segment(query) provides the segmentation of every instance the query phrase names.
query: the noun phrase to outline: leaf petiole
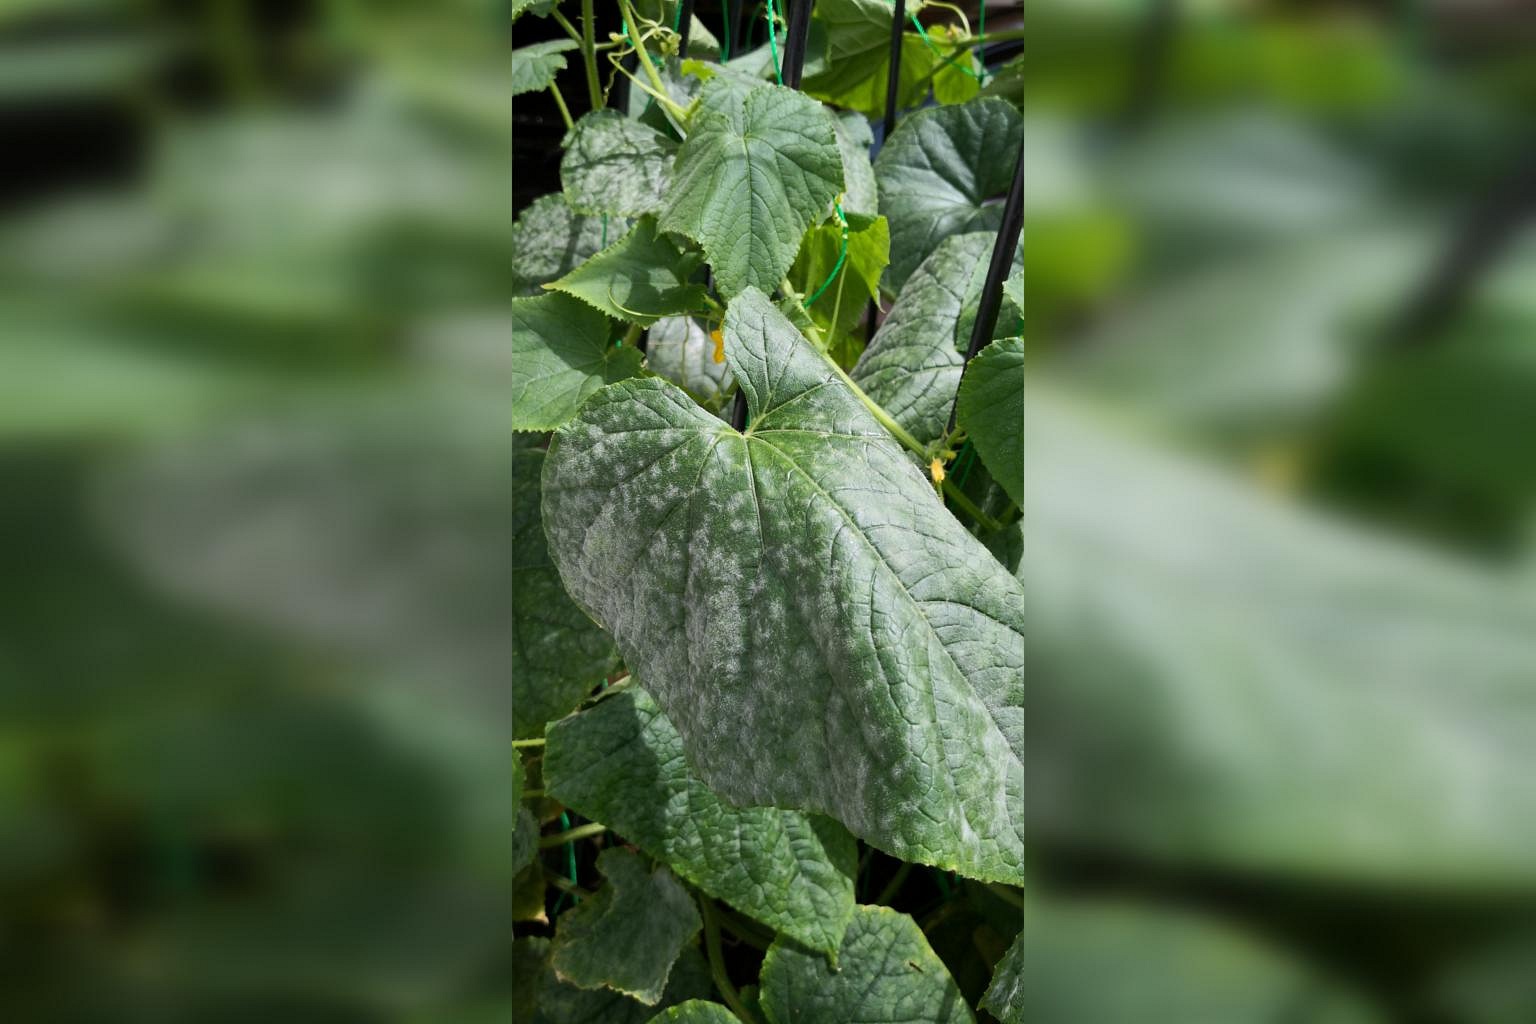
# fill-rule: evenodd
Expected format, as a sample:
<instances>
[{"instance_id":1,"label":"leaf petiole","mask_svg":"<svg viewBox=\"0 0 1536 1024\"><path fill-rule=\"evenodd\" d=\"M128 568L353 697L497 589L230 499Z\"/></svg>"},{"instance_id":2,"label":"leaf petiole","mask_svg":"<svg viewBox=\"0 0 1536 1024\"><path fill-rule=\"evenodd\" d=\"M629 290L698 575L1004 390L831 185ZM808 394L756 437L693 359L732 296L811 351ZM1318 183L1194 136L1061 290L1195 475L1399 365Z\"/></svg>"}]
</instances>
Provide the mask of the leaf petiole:
<instances>
[{"instance_id":1,"label":"leaf petiole","mask_svg":"<svg viewBox=\"0 0 1536 1024\"><path fill-rule=\"evenodd\" d=\"M540 849L547 849L600 835L607 831L607 826L595 822L582 825L554 834L541 837L538 844Z\"/></svg>"}]
</instances>

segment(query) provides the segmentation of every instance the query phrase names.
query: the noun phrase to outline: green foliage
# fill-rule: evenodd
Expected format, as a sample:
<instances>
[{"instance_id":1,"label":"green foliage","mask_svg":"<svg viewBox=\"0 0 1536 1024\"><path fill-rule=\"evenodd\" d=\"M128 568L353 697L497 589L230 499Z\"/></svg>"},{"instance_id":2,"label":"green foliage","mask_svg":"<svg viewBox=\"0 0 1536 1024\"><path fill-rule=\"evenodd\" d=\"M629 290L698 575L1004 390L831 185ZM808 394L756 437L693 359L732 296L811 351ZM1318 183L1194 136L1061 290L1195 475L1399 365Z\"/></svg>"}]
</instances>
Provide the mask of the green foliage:
<instances>
[{"instance_id":1,"label":"green foliage","mask_svg":"<svg viewBox=\"0 0 1536 1024\"><path fill-rule=\"evenodd\" d=\"M546 287L574 296L610 317L646 326L663 317L700 312L705 300L704 286L689 281L701 261L696 253L684 253L666 236L658 231L653 217L642 217L628 234Z\"/></svg>"},{"instance_id":2,"label":"green foliage","mask_svg":"<svg viewBox=\"0 0 1536 1024\"><path fill-rule=\"evenodd\" d=\"M1023 503L1024 344L1022 337L996 340L980 352L966 369L958 395L958 423L966 430L993 477L1015 503Z\"/></svg>"},{"instance_id":3,"label":"green foliage","mask_svg":"<svg viewBox=\"0 0 1536 1024\"><path fill-rule=\"evenodd\" d=\"M676 143L659 132L608 108L587 114L578 121L566 141L560 168L564 196L572 209L585 214L619 214L633 216L659 212L667 192L671 168L677 149Z\"/></svg>"},{"instance_id":4,"label":"green foliage","mask_svg":"<svg viewBox=\"0 0 1536 1024\"><path fill-rule=\"evenodd\" d=\"M597 310L562 294L546 294L539 297L512 299L512 352L515 359L512 398L512 430L551 430L567 420L592 392L604 384L634 375L640 369L640 354L633 349L612 346L609 319ZM585 281L577 281L577 289L586 289Z\"/></svg>"},{"instance_id":5,"label":"green foliage","mask_svg":"<svg viewBox=\"0 0 1536 1024\"><path fill-rule=\"evenodd\" d=\"M566 66L565 52L576 49L578 45L574 40L562 39L537 43L512 51L511 66L512 97L549 88L557 73Z\"/></svg>"}]
</instances>

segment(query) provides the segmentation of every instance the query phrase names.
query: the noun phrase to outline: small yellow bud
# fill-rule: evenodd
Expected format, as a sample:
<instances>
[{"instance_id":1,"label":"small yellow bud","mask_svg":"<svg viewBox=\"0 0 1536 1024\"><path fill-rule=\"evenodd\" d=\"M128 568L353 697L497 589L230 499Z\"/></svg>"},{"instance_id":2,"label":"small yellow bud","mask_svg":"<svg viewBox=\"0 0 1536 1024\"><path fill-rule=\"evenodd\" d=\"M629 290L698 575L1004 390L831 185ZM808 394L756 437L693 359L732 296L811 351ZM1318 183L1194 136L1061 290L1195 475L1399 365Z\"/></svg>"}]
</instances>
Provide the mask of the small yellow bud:
<instances>
[{"instance_id":1,"label":"small yellow bud","mask_svg":"<svg viewBox=\"0 0 1536 1024\"><path fill-rule=\"evenodd\" d=\"M943 461L939 457L934 457L930 464L930 473L935 485L941 484L944 480L946 475Z\"/></svg>"},{"instance_id":2,"label":"small yellow bud","mask_svg":"<svg viewBox=\"0 0 1536 1024\"><path fill-rule=\"evenodd\" d=\"M713 361L718 364L725 362L725 355L722 331L718 327L709 334L715 345L713 356Z\"/></svg>"}]
</instances>

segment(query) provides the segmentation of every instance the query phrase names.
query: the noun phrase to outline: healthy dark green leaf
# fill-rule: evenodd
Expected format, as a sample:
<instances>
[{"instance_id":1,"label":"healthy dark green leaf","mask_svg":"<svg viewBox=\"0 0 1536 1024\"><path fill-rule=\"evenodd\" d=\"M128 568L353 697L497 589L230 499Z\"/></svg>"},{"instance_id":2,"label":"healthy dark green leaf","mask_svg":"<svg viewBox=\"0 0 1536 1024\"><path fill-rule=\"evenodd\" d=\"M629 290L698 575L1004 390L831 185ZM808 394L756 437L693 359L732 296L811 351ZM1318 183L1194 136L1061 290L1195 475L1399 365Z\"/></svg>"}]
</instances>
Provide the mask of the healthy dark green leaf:
<instances>
[{"instance_id":1,"label":"healthy dark green leaf","mask_svg":"<svg viewBox=\"0 0 1536 1024\"><path fill-rule=\"evenodd\" d=\"M702 311L706 294L704 286L688 282L700 262L698 254L682 252L666 235L658 231L654 217L642 217L628 234L547 287L574 296L613 318L648 326L662 317Z\"/></svg>"},{"instance_id":2,"label":"healthy dark green leaf","mask_svg":"<svg viewBox=\"0 0 1536 1024\"><path fill-rule=\"evenodd\" d=\"M675 960L702 926L691 896L663 865L649 870L639 856L621 848L610 848L599 853L595 864L608 883L561 916L551 948L551 963L559 978L583 989L610 988L651 1006L660 1001Z\"/></svg>"},{"instance_id":3,"label":"healthy dark green leaf","mask_svg":"<svg viewBox=\"0 0 1536 1024\"><path fill-rule=\"evenodd\" d=\"M808 308L814 323L824 331L842 335L852 329L863 315L868 301L878 293L880 277L889 260L890 245L887 223L883 217L872 218L858 214L848 214L848 236L846 257L837 277ZM841 226L835 218L814 228L808 233L789 277L809 297L830 277L843 247Z\"/></svg>"},{"instance_id":4,"label":"healthy dark green leaf","mask_svg":"<svg viewBox=\"0 0 1536 1024\"><path fill-rule=\"evenodd\" d=\"M638 374L643 359L637 349L627 346L614 347L608 319L600 312L564 294L546 294L538 297L512 299L512 388L511 425L513 430L549 431L569 419L585 399L601 385Z\"/></svg>"},{"instance_id":5,"label":"healthy dark green leaf","mask_svg":"<svg viewBox=\"0 0 1536 1024\"><path fill-rule=\"evenodd\" d=\"M883 117L890 64L889 55L893 6L883 0L820 0L813 11L813 22L826 32L826 60L817 68L809 69L802 86L808 95L834 105L859 112L870 117ZM928 77L937 63L933 53L916 33L904 33L897 104L900 110L918 105L928 91Z\"/></svg>"},{"instance_id":6,"label":"healthy dark green leaf","mask_svg":"<svg viewBox=\"0 0 1536 1024\"><path fill-rule=\"evenodd\" d=\"M585 114L567 136L559 173L567 202L578 213L640 215L658 212L664 201L678 144L659 132L610 108Z\"/></svg>"},{"instance_id":7,"label":"healthy dark green leaf","mask_svg":"<svg viewBox=\"0 0 1536 1024\"><path fill-rule=\"evenodd\" d=\"M974 1024L974 1017L944 963L933 952L916 923L908 916L882 906L859 906L852 918L834 970L823 956L778 939L769 950L761 968L762 1007L771 1024L845 1024L850 1021L877 1021L881 1024Z\"/></svg>"},{"instance_id":8,"label":"healthy dark green leaf","mask_svg":"<svg viewBox=\"0 0 1536 1024\"><path fill-rule=\"evenodd\" d=\"M1018 881L1022 874L1023 590L938 501L929 483L833 368L760 293L751 288L729 306L725 329L727 359L748 400L753 426L740 435L661 379L628 381L603 390L554 439L544 477L545 525L567 589L616 637L627 664L647 683L684 740L690 762L709 786L739 805L771 804L829 813L867 841L897 856L991 880Z\"/></svg>"},{"instance_id":9,"label":"healthy dark green leaf","mask_svg":"<svg viewBox=\"0 0 1536 1024\"><path fill-rule=\"evenodd\" d=\"M993 201L1006 194L1013 171L1013 163L1023 151L1023 125L1020 113L1001 99L981 98L961 105L923 109L907 116L898 126L874 162L882 212L890 220L893 260L885 279L885 290L898 294L912 272L947 237L968 232L995 231L1001 222L1002 203Z\"/></svg>"},{"instance_id":10,"label":"healthy dark green leaf","mask_svg":"<svg viewBox=\"0 0 1536 1024\"><path fill-rule=\"evenodd\" d=\"M740 1024L739 1018L720 1004L701 1000L692 1000L672 1008L653 1018L650 1024Z\"/></svg>"},{"instance_id":11,"label":"healthy dark green leaf","mask_svg":"<svg viewBox=\"0 0 1536 1024\"><path fill-rule=\"evenodd\" d=\"M1023 501L1024 347L1023 338L1005 338L993 342L980 352L967 367L959 390L957 423L963 426L994 479L1017 504Z\"/></svg>"},{"instance_id":12,"label":"healthy dark green leaf","mask_svg":"<svg viewBox=\"0 0 1536 1024\"><path fill-rule=\"evenodd\" d=\"M709 998L714 992L709 969L702 955L695 946L687 946L674 964L660 1006L650 1006L610 989L581 989L561 981L546 963L538 996L538 1013L533 1024L644 1024L654 1016L659 1008L666 1008L692 1000Z\"/></svg>"},{"instance_id":13,"label":"healthy dark green leaf","mask_svg":"<svg viewBox=\"0 0 1536 1024\"><path fill-rule=\"evenodd\" d=\"M774 85L743 91L732 86L723 75L711 79L702 89L687 139L680 150L674 171L671 203L661 218L660 229L682 233L702 244L721 294L731 298L750 285L766 291L775 288L791 266L805 231L824 214L843 187L842 161L830 114L820 104L795 91Z\"/></svg>"},{"instance_id":14,"label":"healthy dark green leaf","mask_svg":"<svg viewBox=\"0 0 1536 1024\"><path fill-rule=\"evenodd\" d=\"M571 39L556 39L533 44L513 50L511 56L512 97L545 89L553 82L557 73L567 67L564 52L576 49L578 44Z\"/></svg>"},{"instance_id":15,"label":"healthy dark green leaf","mask_svg":"<svg viewBox=\"0 0 1536 1024\"><path fill-rule=\"evenodd\" d=\"M546 455L527 441L514 442L513 456L512 587L512 722L514 739L542 736L545 723L569 713L615 666L617 657L610 639L569 599L549 558L541 516L540 477Z\"/></svg>"},{"instance_id":16,"label":"healthy dark green leaf","mask_svg":"<svg viewBox=\"0 0 1536 1024\"><path fill-rule=\"evenodd\" d=\"M539 834L539 825L527 808L519 806L516 812L512 843L511 866L514 873L519 872L532 862L537 851L537 842Z\"/></svg>"},{"instance_id":17,"label":"healthy dark green leaf","mask_svg":"<svg viewBox=\"0 0 1536 1024\"><path fill-rule=\"evenodd\" d=\"M767 807L739 808L721 801L689 767L680 734L647 694L632 683L584 711L553 724L548 732L544 771L547 790L566 805L605 824L710 895L725 900L743 913L816 949L835 953L853 908L853 880L857 855L853 839L838 825L821 817Z\"/></svg>"}]
</instances>

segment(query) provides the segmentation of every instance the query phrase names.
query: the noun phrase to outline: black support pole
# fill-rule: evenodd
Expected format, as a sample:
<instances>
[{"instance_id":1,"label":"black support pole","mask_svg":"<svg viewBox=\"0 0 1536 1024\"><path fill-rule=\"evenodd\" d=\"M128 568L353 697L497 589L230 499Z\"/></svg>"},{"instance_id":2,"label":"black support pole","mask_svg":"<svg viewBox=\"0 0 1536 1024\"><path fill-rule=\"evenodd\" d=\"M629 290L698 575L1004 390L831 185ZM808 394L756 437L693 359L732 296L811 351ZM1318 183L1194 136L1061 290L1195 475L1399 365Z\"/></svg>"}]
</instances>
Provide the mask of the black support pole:
<instances>
[{"instance_id":1,"label":"black support pole","mask_svg":"<svg viewBox=\"0 0 1536 1024\"><path fill-rule=\"evenodd\" d=\"M890 137L895 125L905 18L905 0L894 0L894 13L890 41L889 65L884 119L881 146Z\"/></svg>"},{"instance_id":2,"label":"black support pole","mask_svg":"<svg viewBox=\"0 0 1536 1024\"><path fill-rule=\"evenodd\" d=\"M807 47L811 0L785 0L788 7L787 33L782 68L783 83L787 88L799 89Z\"/></svg>"},{"instance_id":3,"label":"black support pole","mask_svg":"<svg viewBox=\"0 0 1536 1024\"><path fill-rule=\"evenodd\" d=\"M967 364L992 337L1001 303L1003 282L1011 266L1022 230L1023 215L1024 156L1021 143L1010 188L1005 203L1002 221L992 254L987 274L980 297L966 356ZM952 406L947 429L952 432L955 426L958 397Z\"/></svg>"},{"instance_id":4,"label":"black support pole","mask_svg":"<svg viewBox=\"0 0 1536 1024\"><path fill-rule=\"evenodd\" d=\"M737 56L737 42L738 34L737 30L740 14L740 0L725 0L725 22L723 29L725 37L722 41L722 54L727 59Z\"/></svg>"},{"instance_id":5,"label":"black support pole","mask_svg":"<svg viewBox=\"0 0 1536 1024\"><path fill-rule=\"evenodd\" d=\"M680 60L687 58L691 26L693 15L695 0L682 0L679 22L679 33L680 37L678 55Z\"/></svg>"}]
</instances>

